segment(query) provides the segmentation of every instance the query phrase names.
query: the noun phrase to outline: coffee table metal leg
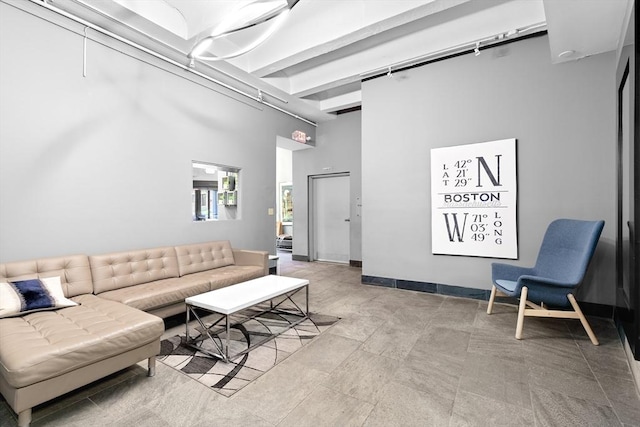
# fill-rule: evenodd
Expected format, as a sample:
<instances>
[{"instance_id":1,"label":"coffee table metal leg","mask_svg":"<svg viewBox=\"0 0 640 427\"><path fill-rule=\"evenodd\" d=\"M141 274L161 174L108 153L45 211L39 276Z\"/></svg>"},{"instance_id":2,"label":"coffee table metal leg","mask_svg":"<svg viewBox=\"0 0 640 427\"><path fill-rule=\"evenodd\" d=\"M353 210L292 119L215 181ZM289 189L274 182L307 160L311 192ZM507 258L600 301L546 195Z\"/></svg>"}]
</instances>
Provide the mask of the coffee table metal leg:
<instances>
[{"instance_id":1,"label":"coffee table metal leg","mask_svg":"<svg viewBox=\"0 0 640 427\"><path fill-rule=\"evenodd\" d=\"M224 317L226 317L226 335L227 333L226 339L227 343L225 351L225 362L229 362L229 356L230 336L230 329L229 316L228 314Z\"/></svg>"},{"instance_id":2,"label":"coffee table metal leg","mask_svg":"<svg viewBox=\"0 0 640 427\"><path fill-rule=\"evenodd\" d=\"M226 362L228 359L228 346L229 342L227 339L227 348L225 351L223 339L220 336L211 334L211 330L222 321L226 319L228 329L229 323L228 316L222 316L216 321L209 326L207 326L194 310L193 306L189 305L186 306L187 312L187 323L185 326L186 330L185 339L185 345L214 357L221 359ZM218 351L220 353L215 353L196 344L196 343L205 339L204 337L191 339L189 332L189 328L190 314L193 314L193 316L202 329L202 335L205 335L211 341Z\"/></svg>"},{"instance_id":3,"label":"coffee table metal leg","mask_svg":"<svg viewBox=\"0 0 640 427\"><path fill-rule=\"evenodd\" d=\"M186 305L186 317L185 330L186 328L185 341L187 343L189 343L190 338L189 335L189 328L190 316L189 314L190 310L190 306L188 305Z\"/></svg>"}]
</instances>

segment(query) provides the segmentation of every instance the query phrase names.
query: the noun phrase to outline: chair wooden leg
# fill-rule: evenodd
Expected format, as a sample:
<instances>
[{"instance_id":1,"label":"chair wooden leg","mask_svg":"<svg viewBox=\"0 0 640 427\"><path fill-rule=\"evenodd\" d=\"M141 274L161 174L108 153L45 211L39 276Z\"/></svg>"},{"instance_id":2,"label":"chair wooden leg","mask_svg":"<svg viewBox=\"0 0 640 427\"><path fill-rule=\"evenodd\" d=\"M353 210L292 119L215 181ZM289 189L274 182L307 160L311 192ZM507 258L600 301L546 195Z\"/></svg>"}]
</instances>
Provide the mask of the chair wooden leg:
<instances>
[{"instance_id":1,"label":"chair wooden leg","mask_svg":"<svg viewBox=\"0 0 640 427\"><path fill-rule=\"evenodd\" d=\"M581 310L575 298L572 294L568 294L567 296L573 308L578 315L578 317L589 337L592 343L597 346L599 342L582 311Z\"/></svg>"},{"instance_id":2,"label":"chair wooden leg","mask_svg":"<svg viewBox=\"0 0 640 427\"><path fill-rule=\"evenodd\" d=\"M515 338L520 340L522 337L526 305L528 292L528 287L523 287L521 291L519 307L517 323Z\"/></svg>"},{"instance_id":3,"label":"chair wooden leg","mask_svg":"<svg viewBox=\"0 0 640 427\"><path fill-rule=\"evenodd\" d=\"M488 305L487 309L487 313L488 315L492 314L492 310L496 295L497 289L495 285L493 285L492 288Z\"/></svg>"}]
</instances>

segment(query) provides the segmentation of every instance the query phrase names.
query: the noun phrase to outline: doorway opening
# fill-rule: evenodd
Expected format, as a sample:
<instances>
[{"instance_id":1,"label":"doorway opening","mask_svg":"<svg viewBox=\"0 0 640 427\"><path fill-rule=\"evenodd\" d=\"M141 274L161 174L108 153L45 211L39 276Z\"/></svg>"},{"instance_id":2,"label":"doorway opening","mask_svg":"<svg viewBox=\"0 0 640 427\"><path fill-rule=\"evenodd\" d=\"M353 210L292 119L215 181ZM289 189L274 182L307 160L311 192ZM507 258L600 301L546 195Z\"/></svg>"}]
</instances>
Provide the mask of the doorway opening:
<instances>
[{"instance_id":1,"label":"doorway opening","mask_svg":"<svg viewBox=\"0 0 640 427\"><path fill-rule=\"evenodd\" d=\"M295 243L294 228L294 223L296 215L296 192L293 174L294 152L315 148L313 144L301 143L286 137L276 136L276 217L275 226L276 248L277 252L282 252L292 254Z\"/></svg>"},{"instance_id":2,"label":"doorway opening","mask_svg":"<svg viewBox=\"0 0 640 427\"><path fill-rule=\"evenodd\" d=\"M285 148L276 147L276 185L277 197L276 204L277 208L276 217L276 248L278 252L292 252L293 248L293 215L294 211L293 198L293 184L292 151Z\"/></svg>"}]
</instances>

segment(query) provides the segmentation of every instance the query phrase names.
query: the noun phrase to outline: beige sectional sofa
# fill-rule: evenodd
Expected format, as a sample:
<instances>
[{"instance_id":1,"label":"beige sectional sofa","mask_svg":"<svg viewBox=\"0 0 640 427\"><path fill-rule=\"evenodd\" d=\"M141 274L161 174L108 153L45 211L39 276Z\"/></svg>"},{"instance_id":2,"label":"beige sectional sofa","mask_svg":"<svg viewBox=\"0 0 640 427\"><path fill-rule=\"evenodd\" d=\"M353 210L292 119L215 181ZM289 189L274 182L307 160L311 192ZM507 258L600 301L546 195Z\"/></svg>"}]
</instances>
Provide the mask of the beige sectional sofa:
<instances>
[{"instance_id":1,"label":"beige sectional sofa","mask_svg":"<svg viewBox=\"0 0 640 427\"><path fill-rule=\"evenodd\" d=\"M89 257L94 285L94 293L102 298L117 301L164 318L185 311L184 298L215 289L266 275L268 274L268 252L232 249L229 241L215 241L206 243L98 255Z\"/></svg>"},{"instance_id":2,"label":"beige sectional sofa","mask_svg":"<svg viewBox=\"0 0 640 427\"><path fill-rule=\"evenodd\" d=\"M184 298L268 274L268 252L232 249L228 241L205 243L90 256L80 255L0 264L0 282L59 276L65 296L80 305L0 319L0 392L18 415L20 427L30 424L32 407L146 359L149 359L149 376L153 375L164 324L161 318L184 312Z\"/></svg>"}]
</instances>

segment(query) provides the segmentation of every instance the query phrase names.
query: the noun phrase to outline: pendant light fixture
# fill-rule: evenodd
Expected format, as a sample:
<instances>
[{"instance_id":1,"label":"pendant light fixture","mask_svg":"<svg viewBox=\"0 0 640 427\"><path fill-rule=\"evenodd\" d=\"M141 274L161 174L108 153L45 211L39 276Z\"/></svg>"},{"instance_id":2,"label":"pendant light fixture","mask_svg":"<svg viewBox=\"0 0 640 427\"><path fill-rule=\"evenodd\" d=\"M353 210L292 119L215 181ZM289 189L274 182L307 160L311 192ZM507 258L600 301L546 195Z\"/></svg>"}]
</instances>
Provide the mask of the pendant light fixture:
<instances>
[{"instance_id":1,"label":"pendant light fixture","mask_svg":"<svg viewBox=\"0 0 640 427\"><path fill-rule=\"evenodd\" d=\"M300 0L256 0L239 7L223 19L219 25L215 27L209 35L199 40L194 46L189 54L189 58L210 61L224 60L237 57L254 49L265 41L283 24L293 7Z\"/></svg>"}]
</instances>

